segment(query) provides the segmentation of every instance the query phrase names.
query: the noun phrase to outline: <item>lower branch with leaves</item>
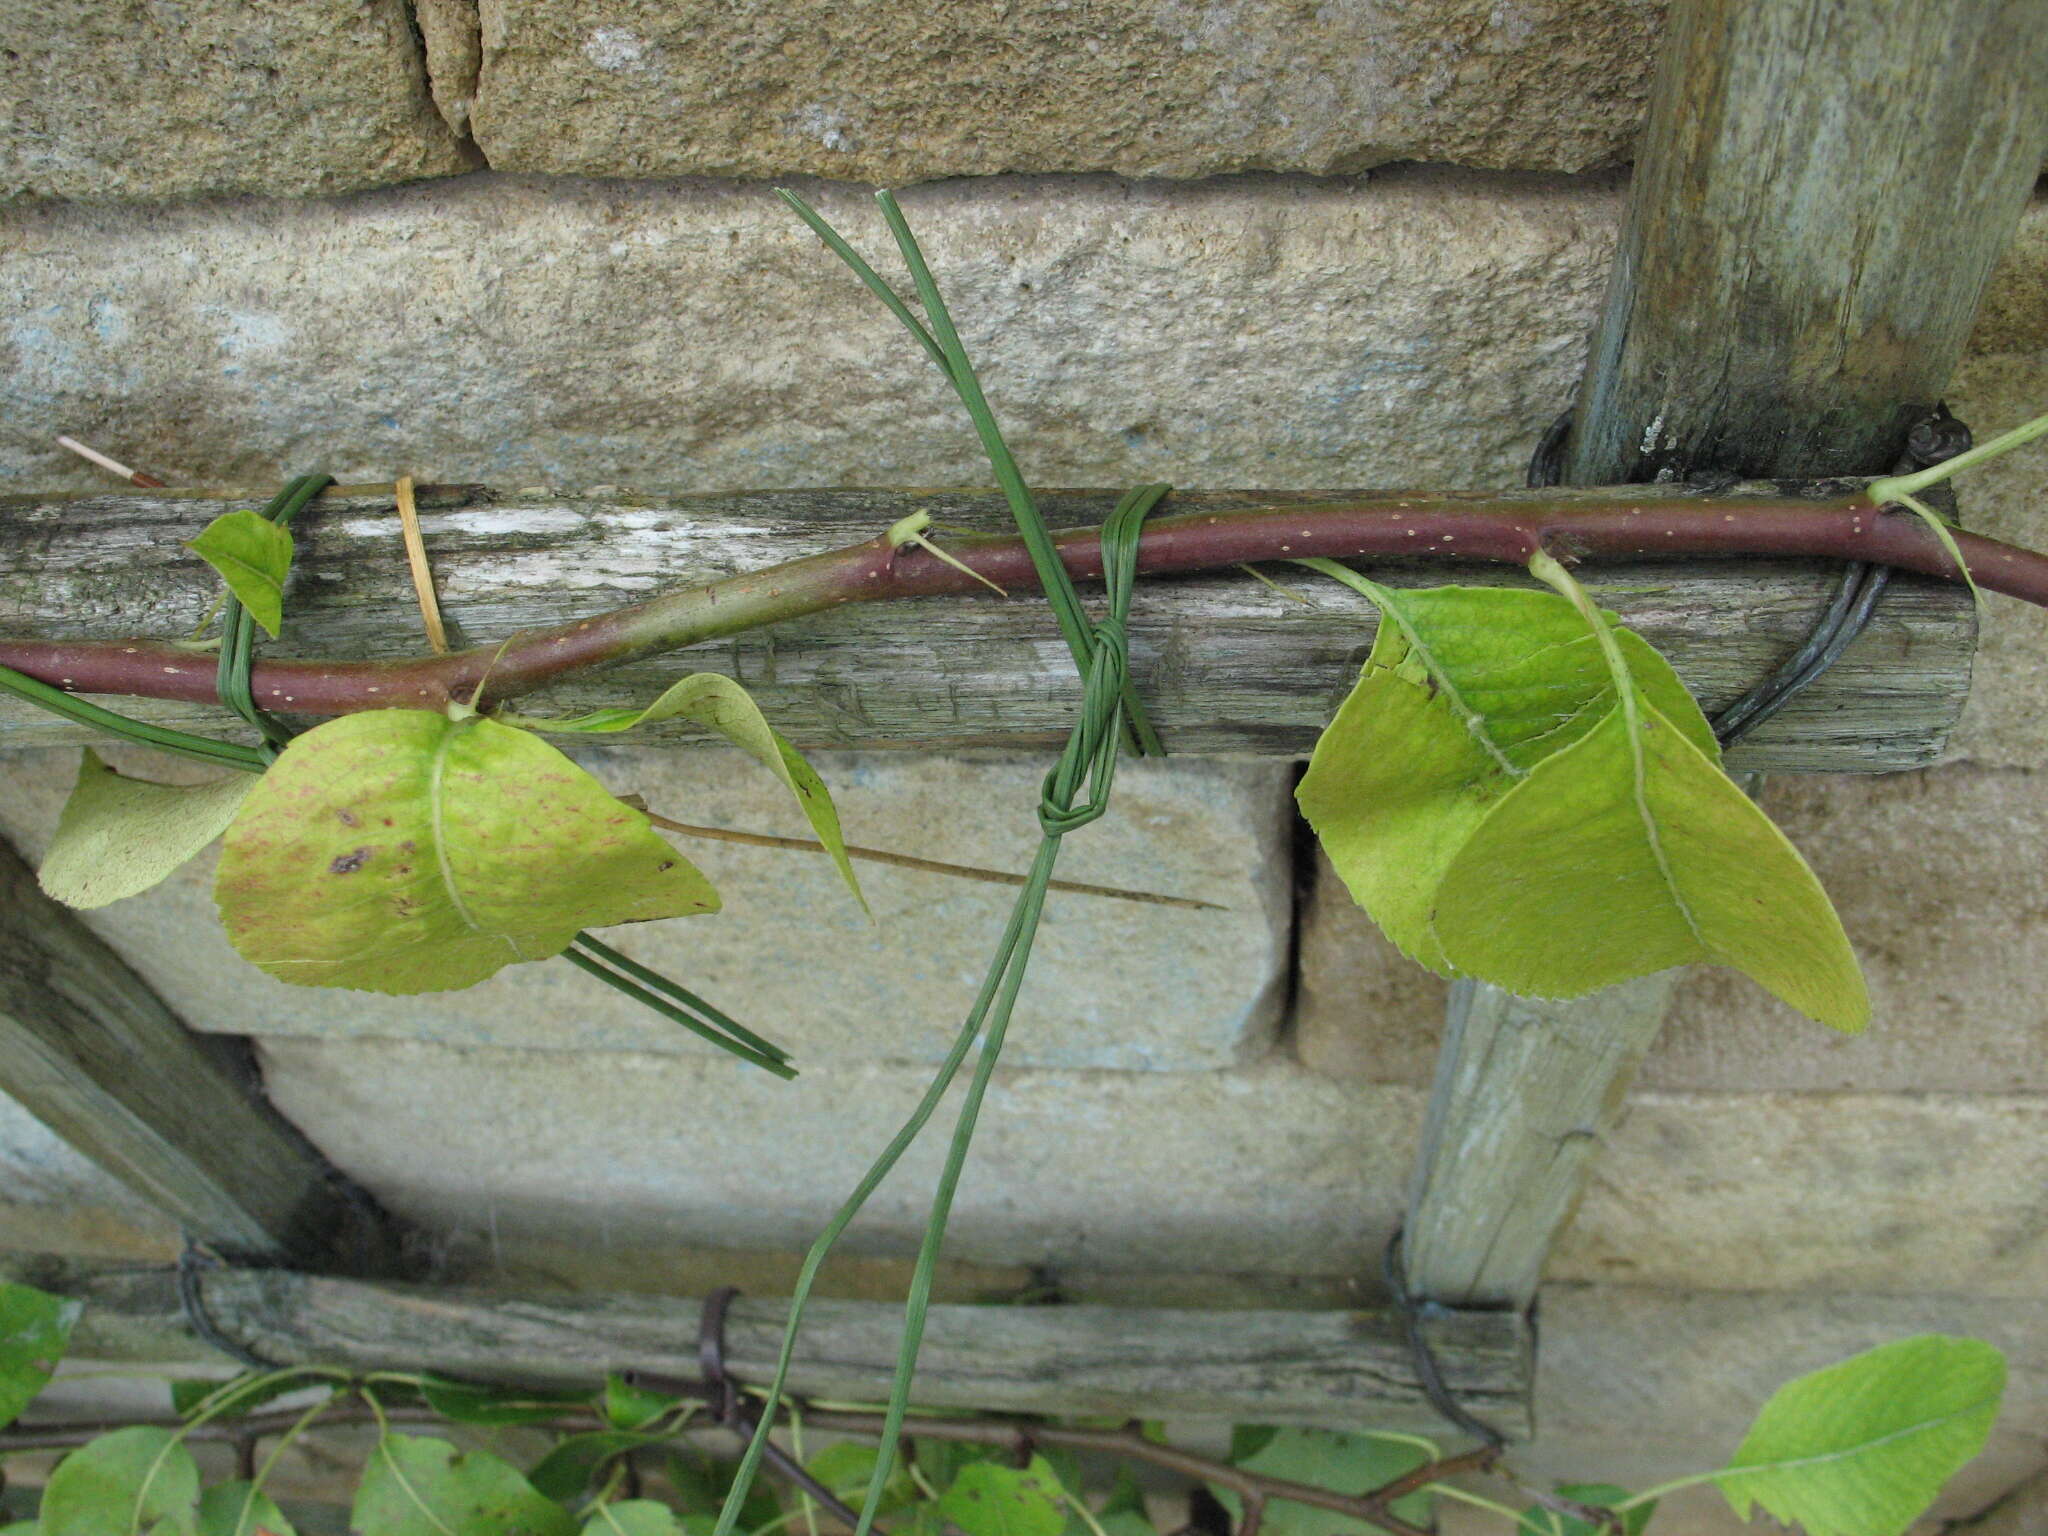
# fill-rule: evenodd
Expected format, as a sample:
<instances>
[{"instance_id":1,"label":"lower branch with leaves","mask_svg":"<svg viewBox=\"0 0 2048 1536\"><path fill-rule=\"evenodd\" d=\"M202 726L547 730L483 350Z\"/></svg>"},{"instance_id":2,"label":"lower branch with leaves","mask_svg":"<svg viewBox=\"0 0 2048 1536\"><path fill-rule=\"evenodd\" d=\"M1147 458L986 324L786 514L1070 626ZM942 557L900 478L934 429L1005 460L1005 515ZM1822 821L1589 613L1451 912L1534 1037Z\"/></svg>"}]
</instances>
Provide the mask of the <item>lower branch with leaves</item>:
<instances>
[{"instance_id":1,"label":"lower branch with leaves","mask_svg":"<svg viewBox=\"0 0 2048 1536\"><path fill-rule=\"evenodd\" d=\"M750 1536L770 1536L791 1526L846 1531L877 1466L889 1463L875 1518L925 1536L1154 1536L1162 1528L1205 1536L1318 1536L1334 1515L1395 1536L1429 1536L1442 1500L1474 1505L1499 1517L1503 1536L1639 1536L1665 1493L1711 1481L1741 1517L1758 1508L1815 1536L1877 1536L1902 1530L1985 1441L2004 1391L2004 1360L1983 1342L1929 1335L1888 1344L1780 1387L1725 1466L1639 1492L1595 1482L1532 1487L1496 1445L1451 1452L1420 1434L1240 1426L1225 1457L1175 1447L1156 1422L1104 1423L913 1413L898 1428L887 1413L856 1405L741 1400L727 1385L613 1374L593 1393L484 1386L430 1375L301 1366L247 1372L227 1382L173 1380L174 1414L114 1422L46 1421L8 1428L52 1378L82 1311L80 1303L16 1284L0 1285L0 1460L63 1451L33 1520L0 1527L0 1536L91 1536L140 1531L207 1536L294 1536L294 1524L268 1485L293 1444L319 1429L372 1425L380 1432L361 1472L350 1521L357 1536L697 1536L734 1488L734 1468L698 1442L721 1431L776 1431L776 1486L743 1493L740 1526ZM494 1432L516 1427L546 1437L522 1468L486 1446ZM234 1446L237 1476L206 1487L194 1445ZM1172 1490L1144 1497L1133 1467ZM1185 1526L1171 1520L1181 1496L1193 1498ZM421 1431L461 1429L468 1446ZM805 1435L835 1441L806 1452Z\"/></svg>"}]
</instances>

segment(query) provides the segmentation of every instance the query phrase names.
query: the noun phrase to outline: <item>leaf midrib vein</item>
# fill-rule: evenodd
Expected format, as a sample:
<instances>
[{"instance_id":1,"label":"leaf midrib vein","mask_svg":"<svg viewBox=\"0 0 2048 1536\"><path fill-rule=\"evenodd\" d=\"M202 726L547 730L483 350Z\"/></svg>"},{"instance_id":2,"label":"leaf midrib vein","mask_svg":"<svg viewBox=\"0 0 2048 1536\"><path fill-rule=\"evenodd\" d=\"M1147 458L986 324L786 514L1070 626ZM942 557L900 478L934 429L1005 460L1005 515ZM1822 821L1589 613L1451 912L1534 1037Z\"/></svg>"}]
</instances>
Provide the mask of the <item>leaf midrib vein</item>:
<instances>
[{"instance_id":1,"label":"leaf midrib vein","mask_svg":"<svg viewBox=\"0 0 2048 1536\"><path fill-rule=\"evenodd\" d=\"M380 1441L379 1451L397 1484L420 1511L444 1536L457 1536L456 1532L443 1521L415 1488L390 1452L387 1443Z\"/></svg>"},{"instance_id":2,"label":"leaf midrib vein","mask_svg":"<svg viewBox=\"0 0 2048 1536\"><path fill-rule=\"evenodd\" d=\"M1850 1458L1927 1430L1937 1428L1998 1403L1999 1395L1993 1395L1946 1414L1904 1426L1880 1437L1863 1441L1852 1447L1810 1456L1726 1468L1719 1476L1751 1474L1825 1464Z\"/></svg>"},{"instance_id":3,"label":"leaf midrib vein","mask_svg":"<svg viewBox=\"0 0 2048 1536\"><path fill-rule=\"evenodd\" d=\"M1468 731L1501 769L1513 778L1525 777L1527 772L1508 758L1491 736L1484 716L1468 703L1448 672L1416 630L1391 602L1381 608L1383 616L1396 624L1411 649L1437 684L1446 700L1462 719Z\"/></svg>"},{"instance_id":4,"label":"leaf midrib vein","mask_svg":"<svg viewBox=\"0 0 2048 1536\"><path fill-rule=\"evenodd\" d=\"M464 721L451 724L437 744L431 763L429 782L429 813L437 868L449 901L459 919L473 933L486 933L484 926L477 921L462 898L449 858L445 826L443 781L447 758L454 742L470 722ZM504 940L517 951L508 938Z\"/></svg>"},{"instance_id":5,"label":"leaf midrib vein","mask_svg":"<svg viewBox=\"0 0 2048 1536\"><path fill-rule=\"evenodd\" d=\"M1644 745L1644 725L1639 712L1633 679L1629 675L1624 686L1616 687L1622 706L1624 727L1628 735L1633 773L1633 795L1647 844L1671 900L1695 941L1705 950L1713 952L1681 891L1670 862L1662 846L1659 823L1647 797L1647 772Z\"/></svg>"}]
</instances>

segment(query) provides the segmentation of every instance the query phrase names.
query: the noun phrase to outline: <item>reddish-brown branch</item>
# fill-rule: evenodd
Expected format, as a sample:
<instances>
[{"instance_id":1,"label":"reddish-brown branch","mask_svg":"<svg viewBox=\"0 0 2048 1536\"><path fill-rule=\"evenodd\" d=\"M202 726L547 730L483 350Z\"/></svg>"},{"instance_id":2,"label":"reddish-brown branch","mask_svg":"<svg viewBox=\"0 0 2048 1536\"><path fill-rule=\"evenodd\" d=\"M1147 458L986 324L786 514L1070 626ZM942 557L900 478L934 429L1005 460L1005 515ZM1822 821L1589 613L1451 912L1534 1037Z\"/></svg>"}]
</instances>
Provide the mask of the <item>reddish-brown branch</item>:
<instances>
[{"instance_id":1,"label":"reddish-brown branch","mask_svg":"<svg viewBox=\"0 0 2048 1536\"><path fill-rule=\"evenodd\" d=\"M1611 561L1678 556L1858 558L1953 580L1960 576L1938 538L1914 515L1877 509L1858 489L1809 502L1766 493L1706 497L1626 487L1494 494L1389 494L1343 501L1152 519L1142 542L1139 569L1154 577L1309 556L1523 564L1539 547L1566 561ZM315 716L394 706L437 707L481 693L486 702L515 698L568 673L696 643L848 603L983 593L977 574L1013 592L1034 587L1029 558L1020 539L989 535L950 539L947 548L975 574L880 538L564 625L520 633L505 643L447 655L388 661L264 660L256 665L252 686L259 705ZM213 664L187 650L151 641L102 642L0 639L0 664L71 691L206 702L215 701ZM1979 585L2048 607L2048 556L1957 529L1954 536ZM1078 580L1100 579L1099 531L1082 527L1055 535L1062 560Z\"/></svg>"}]
</instances>

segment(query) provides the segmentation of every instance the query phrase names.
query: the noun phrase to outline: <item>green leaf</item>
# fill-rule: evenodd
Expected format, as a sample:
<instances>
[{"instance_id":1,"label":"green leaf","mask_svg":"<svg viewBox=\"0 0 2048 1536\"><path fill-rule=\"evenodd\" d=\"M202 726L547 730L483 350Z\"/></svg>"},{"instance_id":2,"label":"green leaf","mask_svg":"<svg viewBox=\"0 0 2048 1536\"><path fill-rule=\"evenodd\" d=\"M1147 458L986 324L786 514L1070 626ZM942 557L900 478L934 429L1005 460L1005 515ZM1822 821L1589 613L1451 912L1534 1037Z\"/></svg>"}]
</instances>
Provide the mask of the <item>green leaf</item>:
<instances>
[{"instance_id":1,"label":"green leaf","mask_svg":"<svg viewBox=\"0 0 2048 1536\"><path fill-rule=\"evenodd\" d=\"M1083 1492L1083 1476L1078 1453L1063 1447L1046 1447L1035 1452L1036 1457L1043 1460L1058 1482L1068 1493L1077 1495Z\"/></svg>"},{"instance_id":2,"label":"green leaf","mask_svg":"<svg viewBox=\"0 0 2048 1536\"><path fill-rule=\"evenodd\" d=\"M641 1499L596 1506L583 1527L581 1536L684 1536L684 1527L675 1512L655 1501Z\"/></svg>"},{"instance_id":3,"label":"green leaf","mask_svg":"<svg viewBox=\"0 0 2048 1536\"><path fill-rule=\"evenodd\" d=\"M216 517L196 538L184 543L222 575L232 593L273 639L281 629L283 586L292 560L293 540L288 530L250 510L239 510Z\"/></svg>"},{"instance_id":4,"label":"green leaf","mask_svg":"<svg viewBox=\"0 0 2048 1536\"><path fill-rule=\"evenodd\" d=\"M290 1536L296 1536L294 1529L270 1497L246 1481L235 1481L206 1489L200 1500L198 1529L201 1536Z\"/></svg>"},{"instance_id":5,"label":"green leaf","mask_svg":"<svg viewBox=\"0 0 2048 1536\"><path fill-rule=\"evenodd\" d=\"M1028 1468L1020 1469L988 1461L967 1464L936 1504L937 1511L968 1536L1061 1536L1066 1524L1066 1505L1057 1476L1043 1457L1034 1457Z\"/></svg>"},{"instance_id":6,"label":"green leaf","mask_svg":"<svg viewBox=\"0 0 2048 1536\"><path fill-rule=\"evenodd\" d=\"M1610 1536L1611 1528L1603 1527L1533 1504L1522 1516L1516 1528L1516 1536ZM1556 1490L1559 1495L1579 1503L1601 1507L1611 1507L1632 1496L1629 1490L1612 1484L1560 1484ZM1623 1536L1642 1536L1657 1505L1653 1500L1622 1512Z\"/></svg>"},{"instance_id":7,"label":"green leaf","mask_svg":"<svg viewBox=\"0 0 2048 1536\"><path fill-rule=\"evenodd\" d=\"M825 1448L811 1457L805 1469L819 1482L836 1494L842 1495L845 1490L864 1492L879 1455L878 1447L850 1441L845 1441Z\"/></svg>"},{"instance_id":8,"label":"green leaf","mask_svg":"<svg viewBox=\"0 0 2048 1536\"><path fill-rule=\"evenodd\" d=\"M1413 1442L1311 1429L1281 1428L1249 1457L1232 1459L1240 1469L1356 1495L1383 1485L1430 1460L1428 1454ZM1261 1529L1265 1536L1330 1536L1334 1533L1381 1532L1384 1528L1285 1500L1270 1500L1266 1505ZM1413 1494L1393 1504L1392 1513L1415 1524L1428 1524L1433 1500L1428 1494ZM1212 1485L1211 1490L1237 1521L1242 1517L1242 1504L1236 1492Z\"/></svg>"},{"instance_id":9,"label":"green leaf","mask_svg":"<svg viewBox=\"0 0 2048 1536\"><path fill-rule=\"evenodd\" d=\"M806 1465L810 1474L842 1500L857 1508L863 1503L879 1454L878 1446L846 1441L825 1448L814 1455ZM888 1516L918 1501L919 1491L899 1458L887 1483L877 1513ZM935 1482L935 1486L943 1488L945 1483Z\"/></svg>"},{"instance_id":10,"label":"green leaf","mask_svg":"<svg viewBox=\"0 0 2048 1536\"><path fill-rule=\"evenodd\" d=\"M1269 1425L1239 1425L1232 1426L1229 1459L1233 1465L1241 1465L1271 1444L1279 1432L1278 1427Z\"/></svg>"},{"instance_id":11,"label":"green leaf","mask_svg":"<svg viewBox=\"0 0 2048 1536\"><path fill-rule=\"evenodd\" d=\"M713 1521L734 1479L735 1464L696 1454L688 1456L672 1453L663 1458L663 1469L685 1513L685 1531L691 1531L691 1522L700 1517ZM782 1509L773 1487L764 1481L751 1485L741 1516L741 1525L751 1529L775 1520Z\"/></svg>"},{"instance_id":12,"label":"green leaf","mask_svg":"<svg viewBox=\"0 0 2048 1536\"><path fill-rule=\"evenodd\" d=\"M84 1304L78 1300L58 1297L25 1285L0 1282L0 1428L12 1422L46 1385L66 1349Z\"/></svg>"},{"instance_id":13,"label":"green leaf","mask_svg":"<svg viewBox=\"0 0 2048 1536\"><path fill-rule=\"evenodd\" d=\"M1551 591L1454 587L1405 592L1382 587L1329 562L1312 562L1369 595L1384 616L1358 683L1320 739L1297 793L1298 804L1354 898L1406 954L1439 973L1455 970L1431 924L1436 895L1449 864L1494 804L1539 763L1584 736L1614 703L1614 683L1596 639L1571 601ZM1705 753L1719 760L1711 729L1668 663L1613 615L1603 613L1641 686Z\"/></svg>"},{"instance_id":14,"label":"green leaf","mask_svg":"<svg viewBox=\"0 0 2048 1536\"><path fill-rule=\"evenodd\" d=\"M1787 1383L1766 1402L1731 1462L1715 1479L1737 1516L1746 1520L1759 1505L1778 1522L1801 1525L1809 1536L1900 1536L1925 1509L1952 1475L1981 1451L1998 1412L2006 1379L2005 1359L1992 1345L1970 1338L1924 1335L1889 1343Z\"/></svg>"},{"instance_id":15,"label":"green leaf","mask_svg":"<svg viewBox=\"0 0 2048 1536\"><path fill-rule=\"evenodd\" d=\"M1146 1508L1142 1489L1128 1464L1120 1464L1110 1491L1098 1512L1103 1516L1134 1514L1144 1518ZM1235 1444L1235 1428L1232 1436Z\"/></svg>"},{"instance_id":16,"label":"green leaf","mask_svg":"<svg viewBox=\"0 0 2048 1536\"><path fill-rule=\"evenodd\" d=\"M642 1429L679 1405L680 1399L654 1392L630 1383L617 1373L609 1373L606 1378L601 1401L602 1411L607 1422L613 1429L626 1430Z\"/></svg>"},{"instance_id":17,"label":"green leaf","mask_svg":"<svg viewBox=\"0 0 2048 1536\"><path fill-rule=\"evenodd\" d=\"M204 1407L210 1408L209 1417L237 1417L273 1400L318 1386L332 1390L332 1384L301 1377L278 1379L275 1371L249 1372L230 1381L181 1380L170 1383L173 1408L182 1417L190 1417Z\"/></svg>"},{"instance_id":18,"label":"green leaf","mask_svg":"<svg viewBox=\"0 0 2048 1536\"><path fill-rule=\"evenodd\" d=\"M194 786L167 785L121 776L88 747L82 755L78 776L38 874L42 889L54 898L76 908L95 908L153 888L227 829L258 777L235 771L218 780Z\"/></svg>"},{"instance_id":19,"label":"green leaf","mask_svg":"<svg viewBox=\"0 0 2048 1536\"><path fill-rule=\"evenodd\" d=\"M620 1431L598 1431L568 1436L557 1442L526 1475L534 1488L551 1499L571 1500L589 1488L601 1467L621 1452L664 1442L667 1437Z\"/></svg>"},{"instance_id":20,"label":"green leaf","mask_svg":"<svg viewBox=\"0 0 2048 1536\"><path fill-rule=\"evenodd\" d=\"M932 1486L942 1491L952 1485L964 1467L979 1462L1001 1459L1004 1453L996 1447L963 1442L925 1438L914 1439L914 1455L918 1467Z\"/></svg>"},{"instance_id":21,"label":"green leaf","mask_svg":"<svg viewBox=\"0 0 2048 1536\"><path fill-rule=\"evenodd\" d=\"M482 1451L460 1451L447 1441L387 1434L381 1438L368 1464L352 1508L352 1529L362 1536L574 1536L575 1523L565 1510L539 1493L511 1465Z\"/></svg>"},{"instance_id":22,"label":"green leaf","mask_svg":"<svg viewBox=\"0 0 2048 1536\"><path fill-rule=\"evenodd\" d=\"M490 1386L430 1376L424 1379L423 1394L428 1407L451 1421L470 1424L501 1425L544 1423L563 1417L565 1413L589 1407L589 1394Z\"/></svg>"},{"instance_id":23,"label":"green leaf","mask_svg":"<svg viewBox=\"0 0 2048 1536\"><path fill-rule=\"evenodd\" d=\"M1436 892L1435 929L1452 966L1524 996L1568 997L1682 963L1709 961L1735 966L1798 1010L1837 1029L1859 1031L1869 1020L1868 994L1839 919L1810 868L1780 830L1671 722L1639 695L1631 708L1613 710L1590 732L1540 764L1494 806L1453 857Z\"/></svg>"},{"instance_id":24,"label":"green leaf","mask_svg":"<svg viewBox=\"0 0 2048 1536\"><path fill-rule=\"evenodd\" d=\"M172 1430L138 1425L103 1435L65 1457L46 1485L40 1511L41 1536L195 1536L199 1494L199 1473L191 1455Z\"/></svg>"},{"instance_id":25,"label":"green leaf","mask_svg":"<svg viewBox=\"0 0 2048 1536\"><path fill-rule=\"evenodd\" d=\"M401 994L468 987L512 963L554 956L583 928L718 910L718 898L702 875L591 776L534 735L473 715L458 719L427 711L395 710L346 715L296 737L258 784L227 834L214 894L230 939L245 959L284 982Z\"/></svg>"},{"instance_id":26,"label":"green leaf","mask_svg":"<svg viewBox=\"0 0 2048 1536\"><path fill-rule=\"evenodd\" d=\"M757 705L741 685L720 674L693 674L675 683L643 710L605 709L564 720L541 721L515 717L520 723L554 732L612 733L681 716L715 731L774 773L796 798L816 836L829 853L848 888L866 911L866 905L846 850L836 809L822 780L797 751L771 727Z\"/></svg>"}]
</instances>

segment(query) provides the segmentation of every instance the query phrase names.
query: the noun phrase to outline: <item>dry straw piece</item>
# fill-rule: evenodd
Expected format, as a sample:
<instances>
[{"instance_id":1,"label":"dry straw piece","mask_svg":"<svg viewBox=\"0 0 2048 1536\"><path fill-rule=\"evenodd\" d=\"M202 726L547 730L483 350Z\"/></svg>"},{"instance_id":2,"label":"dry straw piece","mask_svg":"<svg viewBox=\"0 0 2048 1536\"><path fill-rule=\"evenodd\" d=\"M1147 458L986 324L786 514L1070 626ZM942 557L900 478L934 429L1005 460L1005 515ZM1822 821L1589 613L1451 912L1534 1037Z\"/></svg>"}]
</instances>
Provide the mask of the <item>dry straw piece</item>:
<instances>
[{"instance_id":1,"label":"dry straw piece","mask_svg":"<svg viewBox=\"0 0 2048 1536\"><path fill-rule=\"evenodd\" d=\"M431 648L436 655L447 655L448 645L420 528L414 495L414 483L411 476L401 476L394 483L395 501L401 524L408 563L421 611L424 628Z\"/></svg>"}]
</instances>

